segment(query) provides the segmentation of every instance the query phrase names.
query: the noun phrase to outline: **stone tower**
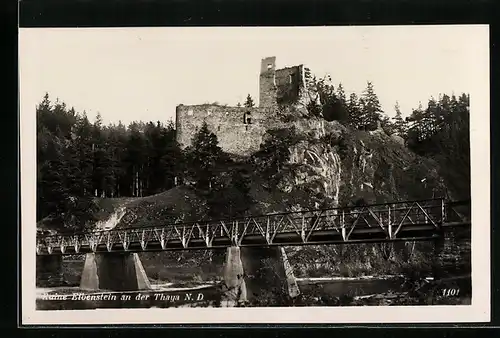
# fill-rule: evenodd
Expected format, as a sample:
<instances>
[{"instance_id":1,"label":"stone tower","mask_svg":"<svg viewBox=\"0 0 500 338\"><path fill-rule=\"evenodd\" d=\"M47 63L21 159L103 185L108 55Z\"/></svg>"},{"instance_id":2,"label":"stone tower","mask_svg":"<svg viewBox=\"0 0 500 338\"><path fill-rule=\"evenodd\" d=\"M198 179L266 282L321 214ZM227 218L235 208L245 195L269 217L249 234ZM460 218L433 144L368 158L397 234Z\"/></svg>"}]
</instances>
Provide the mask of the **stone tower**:
<instances>
[{"instance_id":1,"label":"stone tower","mask_svg":"<svg viewBox=\"0 0 500 338\"><path fill-rule=\"evenodd\" d=\"M276 57L272 56L273 57L267 57L261 60L260 82L260 88L259 107L264 108L275 108L279 105L284 104L294 105L304 98L306 90L305 73L305 69L303 65L281 68L283 69L276 69Z\"/></svg>"},{"instance_id":2,"label":"stone tower","mask_svg":"<svg viewBox=\"0 0 500 338\"><path fill-rule=\"evenodd\" d=\"M260 82L259 86L260 90L259 103L259 107L273 107L277 105L276 99L277 95L276 78L276 57L272 56L273 57L267 57L261 60Z\"/></svg>"}]
</instances>

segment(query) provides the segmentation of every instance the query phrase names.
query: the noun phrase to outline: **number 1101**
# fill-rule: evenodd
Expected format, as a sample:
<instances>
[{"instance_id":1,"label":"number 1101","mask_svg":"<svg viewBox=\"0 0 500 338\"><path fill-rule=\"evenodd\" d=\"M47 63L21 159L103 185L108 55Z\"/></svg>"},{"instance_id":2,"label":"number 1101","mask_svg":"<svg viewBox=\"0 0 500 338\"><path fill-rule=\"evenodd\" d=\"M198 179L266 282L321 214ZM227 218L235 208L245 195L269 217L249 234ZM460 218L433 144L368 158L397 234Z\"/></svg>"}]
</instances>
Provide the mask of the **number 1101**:
<instances>
[{"instance_id":1,"label":"number 1101","mask_svg":"<svg viewBox=\"0 0 500 338\"><path fill-rule=\"evenodd\" d=\"M449 289L443 289L443 293L441 294L445 297L456 296L458 296L460 289L451 288Z\"/></svg>"}]
</instances>

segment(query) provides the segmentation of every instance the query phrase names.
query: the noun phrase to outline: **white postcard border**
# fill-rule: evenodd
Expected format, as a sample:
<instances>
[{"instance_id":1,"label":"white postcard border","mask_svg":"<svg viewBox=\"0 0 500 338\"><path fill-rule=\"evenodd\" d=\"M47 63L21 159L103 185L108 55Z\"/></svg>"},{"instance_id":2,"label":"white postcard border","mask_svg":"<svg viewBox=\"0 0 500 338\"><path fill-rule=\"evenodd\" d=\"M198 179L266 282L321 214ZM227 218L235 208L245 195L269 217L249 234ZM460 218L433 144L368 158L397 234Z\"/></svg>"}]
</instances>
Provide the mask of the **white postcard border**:
<instances>
[{"instance_id":1,"label":"white postcard border","mask_svg":"<svg viewBox=\"0 0 500 338\"><path fill-rule=\"evenodd\" d=\"M456 26L474 32L483 43L484 48L476 51L477 61L469 66L476 70L471 80L475 85L470 93L471 117L471 134L472 220L472 304L468 306L457 305L451 306L376 306L354 307L218 308L119 309L75 310L40 311L35 309L35 265L36 183L36 130L35 107L27 111L20 111L21 209L21 265L22 277L20 284L22 309L21 324L26 325L38 324L47 325L82 324L169 324L274 323L290 324L295 323L431 323L486 322L490 320L490 279L490 191L489 92L489 26L485 25ZM36 74L24 74L20 68L20 103L23 99L23 82ZM408 29L415 26L393 26L388 29ZM20 45L22 41L20 33Z\"/></svg>"}]
</instances>

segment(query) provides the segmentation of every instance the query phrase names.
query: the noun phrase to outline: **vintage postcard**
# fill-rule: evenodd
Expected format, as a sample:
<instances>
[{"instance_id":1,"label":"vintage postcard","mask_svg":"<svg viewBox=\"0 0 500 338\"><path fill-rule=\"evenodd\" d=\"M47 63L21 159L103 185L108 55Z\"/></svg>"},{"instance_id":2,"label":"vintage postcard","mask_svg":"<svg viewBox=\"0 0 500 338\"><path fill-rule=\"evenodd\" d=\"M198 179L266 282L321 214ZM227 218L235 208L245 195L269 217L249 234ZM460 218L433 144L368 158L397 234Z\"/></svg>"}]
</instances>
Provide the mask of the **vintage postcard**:
<instances>
[{"instance_id":1,"label":"vintage postcard","mask_svg":"<svg viewBox=\"0 0 500 338\"><path fill-rule=\"evenodd\" d=\"M19 29L22 226L22 324L247 323L359 323L484 322L490 320L489 27L480 25L402 26L195 28L41 28Z\"/></svg>"}]
</instances>

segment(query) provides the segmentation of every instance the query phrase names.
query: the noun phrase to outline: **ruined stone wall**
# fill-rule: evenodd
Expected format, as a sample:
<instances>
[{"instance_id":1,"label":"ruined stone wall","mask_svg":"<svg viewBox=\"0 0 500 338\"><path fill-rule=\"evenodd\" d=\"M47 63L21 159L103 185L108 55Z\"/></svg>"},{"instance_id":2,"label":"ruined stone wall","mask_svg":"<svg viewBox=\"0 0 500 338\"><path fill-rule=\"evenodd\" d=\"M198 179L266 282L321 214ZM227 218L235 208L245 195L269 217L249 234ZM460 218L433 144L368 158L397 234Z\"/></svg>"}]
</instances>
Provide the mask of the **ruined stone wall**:
<instances>
[{"instance_id":1,"label":"ruined stone wall","mask_svg":"<svg viewBox=\"0 0 500 338\"><path fill-rule=\"evenodd\" d=\"M196 132L200 129L205 121L209 129L218 137L219 145L225 152L241 155L248 155L257 150L258 150L262 141L262 137L266 130L276 124L275 112L271 107L259 108L231 107L206 104L208 105L196 105L192 106L178 105L176 113L176 126L177 140L183 149L192 143L191 141Z\"/></svg>"},{"instance_id":2,"label":"ruined stone wall","mask_svg":"<svg viewBox=\"0 0 500 338\"><path fill-rule=\"evenodd\" d=\"M259 83L260 91L258 108L230 107L209 104L188 106L178 105L176 115L176 122L177 140L183 148L189 145L195 133L201 128L202 124L206 122L211 132L217 135L220 145L224 151L241 155L247 155L259 149L263 135L266 130L279 125L278 110L278 105L293 105L300 102L305 91L304 69L302 65L280 69L276 70L276 56L261 59L261 65Z\"/></svg>"},{"instance_id":3,"label":"ruined stone wall","mask_svg":"<svg viewBox=\"0 0 500 338\"><path fill-rule=\"evenodd\" d=\"M303 65L302 65L280 69L276 69L275 57L263 58L261 62L259 107L275 107L280 104L294 104L300 100L305 90L304 69Z\"/></svg>"},{"instance_id":4,"label":"ruined stone wall","mask_svg":"<svg viewBox=\"0 0 500 338\"><path fill-rule=\"evenodd\" d=\"M261 60L261 67L259 83L259 107L276 107L277 105L276 96L277 98L276 75L276 70L275 57L269 57Z\"/></svg>"},{"instance_id":5,"label":"ruined stone wall","mask_svg":"<svg viewBox=\"0 0 500 338\"><path fill-rule=\"evenodd\" d=\"M295 66L277 70L275 79L276 87L276 100L278 104L291 104L295 103L300 99L304 89L304 75L303 66Z\"/></svg>"}]
</instances>

